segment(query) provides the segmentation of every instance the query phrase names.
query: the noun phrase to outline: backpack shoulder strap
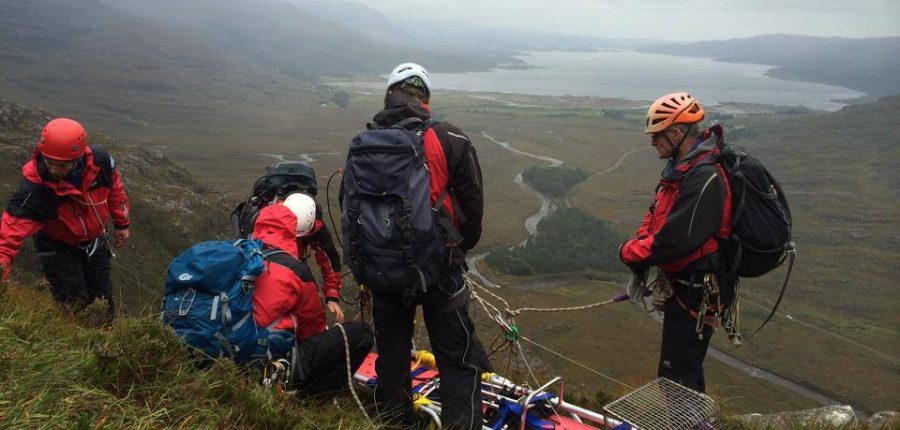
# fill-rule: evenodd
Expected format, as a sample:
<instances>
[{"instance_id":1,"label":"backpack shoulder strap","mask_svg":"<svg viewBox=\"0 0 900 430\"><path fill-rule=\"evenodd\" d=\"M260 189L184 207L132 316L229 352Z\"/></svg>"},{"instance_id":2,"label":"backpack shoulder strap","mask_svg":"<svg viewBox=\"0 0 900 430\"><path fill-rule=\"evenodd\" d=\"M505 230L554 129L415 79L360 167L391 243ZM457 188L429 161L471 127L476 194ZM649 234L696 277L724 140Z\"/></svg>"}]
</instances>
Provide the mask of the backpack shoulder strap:
<instances>
[{"instance_id":1,"label":"backpack shoulder strap","mask_svg":"<svg viewBox=\"0 0 900 430\"><path fill-rule=\"evenodd\" d=\"M314 282L315 280L307 264L292 256L283 250L276 248L271 248L263 251L263 256L266 261L277 264L289 269L297 275L302 280L306 282Z\"/></svg>"},{"instance_id":2,"label":"backpack shoulder strap","mask_svg":"<svg viewBox=\"0 0 900 430\"><path fill-rule=\"evenodd\" d=\"M422 119L422 118L413 116L402 120L396 123L389 126L389 128L395 128L413 130L419 131L423 131L433 126L433 123L429 120ZM416 127L409 127L413 125Z\"/></svg>"},{"instance_id":3,"label":"backpack shoulder strap","mask_svg":"<svg viewBox=\"0 0 900 430\"><path fill-rule=\"evenodd\" d=\"M90 145L93 154L94 164L101 168L104 174L110 175L115 167L113 159L106 149L100 146L94 145Z\"/></svg>"}]
</instances>

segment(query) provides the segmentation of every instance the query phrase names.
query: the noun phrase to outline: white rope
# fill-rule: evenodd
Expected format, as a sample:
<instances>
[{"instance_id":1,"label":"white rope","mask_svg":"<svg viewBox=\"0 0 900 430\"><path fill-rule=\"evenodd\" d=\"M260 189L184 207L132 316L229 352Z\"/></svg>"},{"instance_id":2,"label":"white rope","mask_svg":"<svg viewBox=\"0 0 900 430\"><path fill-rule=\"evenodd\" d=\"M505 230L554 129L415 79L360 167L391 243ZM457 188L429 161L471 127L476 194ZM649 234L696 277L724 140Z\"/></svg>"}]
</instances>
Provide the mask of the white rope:
<instances>
[{"instance_id":1,"label":"white rope","mask_svg":"<svg viewBox=\"0 0 900 430\"><path fill-rule=\"evenodd\" d=\"M564 308L521 308L515 311L510 310L507 302L498 296L476 282L469 280L477 287L504 302L507 306L506 313L510 316L514 316L523 311L528 311L549 312L586 309L614 303L615 299L583 306ZM634 389L631 386L584 364L568 357L550 348L540 344L530 339L520 335L521 339L526 341L571 363L583 368L601 377L630 389ZM490 316L490 312L487 307L494 309L495 315L492 319L505 331L510 331L511 327L501 316L501 311L479 295L472 289L472 295L482 306ZM524 355L524 353L519 342L515 342L516 349L518 349L523 361L537 383L537 381Z\"/></svg>"},{"instance_id":2,"label":"white rope","mask_svg":"<svg viewBox=\"0 0 900 430\"><path fill-rule=\"evenodd\" d=\"M349 341L344 328L339 322L334 325L338 327L342 335L344 341L348 387L360 410L367 420L371 421L371 420L356 392L352 377L351 362L349 347Z\"/></svg>"},{"instance_id":3,"label":"white rope","mask_svg":"<svg viewBox=\"0 0 900 430\"><path fill-rule=\"evenodd\" d=\"M630 389L635 388L614 378L596 370L584 364L574 360L561 354L526 337L522 336L521 338L526 341L540 348L557 356L589 371L610 381L614 382Z\"/></svg>"},{"instance_id":4,"label":"white rope","mask_svg":"<svg viewBox=\"0 0 900 430\"><path fill-rule=\"evenodd\" d=\"M524 307L513 310L507 301L472 279L467 277L468 281L480 289L486 292L503 303L505 307L505 314L512 316L516 316L524 312L560 312L585 310L616 303L617 299L612 299L580 306L549 308L544 308Z\"/></svg>"},{"instance_id":5,"label":"white rope","mask_svg":"<svg viewBox=\"0 0 900 430\"><path fill-rule=\"evenodd\" d=\"M522 360L529 372L536 385L535 390L542 385L536 377L527 360L524 353L524 350L519 342L516 342L516 349L518 350ZM552 409L554 415L559 416L558 412L550 401L546 404ZM525 404L527 405L523 405L524 408L527 409L529 405Z\"/></svg>"},{"instance_id":6,"label":"white rope","mask_svg":"<svg viewBox=\"0 0 900 430\"><path fill-rule=\"evenodd\" d=\"M529 311L536 312L560 312L571 311L586 310L610 304L615 303L615 299L611 299L603 302L599 302L586 305L569 307L551 308L537 308L527 307L514 310L508 310L507 312L512 315L518 315L523 312Z\"/></svg>"}]
</instances>

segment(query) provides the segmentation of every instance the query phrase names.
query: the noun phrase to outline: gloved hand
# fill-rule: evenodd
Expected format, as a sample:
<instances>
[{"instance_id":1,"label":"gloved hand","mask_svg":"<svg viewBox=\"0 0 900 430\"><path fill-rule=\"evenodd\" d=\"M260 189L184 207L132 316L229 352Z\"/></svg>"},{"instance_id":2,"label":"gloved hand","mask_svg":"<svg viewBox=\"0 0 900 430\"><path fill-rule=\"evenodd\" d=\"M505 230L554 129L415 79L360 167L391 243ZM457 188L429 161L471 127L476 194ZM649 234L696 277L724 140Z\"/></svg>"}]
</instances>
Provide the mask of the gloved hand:
<instances>
[{"instance_id":1,"label":"gloved hand","mask_svg":"<svg viewBox=\"0 0 900 430\"><path fill-rule=\"evenodd\" d=\"M632 276L625 288L625 292L627 293L631 302L637 304L642 303L644 298L648 292L646 285L649 272L647 269L642 271L632 271Z\"/></svg>"}]
</instances>

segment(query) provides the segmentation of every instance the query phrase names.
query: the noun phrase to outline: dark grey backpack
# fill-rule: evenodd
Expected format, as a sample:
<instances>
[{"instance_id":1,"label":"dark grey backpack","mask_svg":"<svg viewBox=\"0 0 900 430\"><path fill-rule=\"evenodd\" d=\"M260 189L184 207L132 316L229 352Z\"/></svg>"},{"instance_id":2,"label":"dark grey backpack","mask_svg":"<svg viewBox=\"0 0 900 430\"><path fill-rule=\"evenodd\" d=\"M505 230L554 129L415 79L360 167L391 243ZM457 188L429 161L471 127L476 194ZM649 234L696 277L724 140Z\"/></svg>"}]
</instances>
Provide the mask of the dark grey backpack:
<instances>
[{"instance_id":1,"label":"dark grey backpack","mask_svg":"<svg viewBox=\"0 0 900 430\"><path fill-rule=\"evenodd\" d=\"M438 287L442 274L442 269L448 266L447 232L444 226L449 225L441 208L442 197L433 208L430 202L430 175L426 165L423 136L430 124L415 117L386 128L376 128L365 131L354 137L350 146L344 173L341 223L344 240L344 255L358 283L382 294L400 296L405 304L412 304L430 288Z\"/></svg>"}]
</instances>

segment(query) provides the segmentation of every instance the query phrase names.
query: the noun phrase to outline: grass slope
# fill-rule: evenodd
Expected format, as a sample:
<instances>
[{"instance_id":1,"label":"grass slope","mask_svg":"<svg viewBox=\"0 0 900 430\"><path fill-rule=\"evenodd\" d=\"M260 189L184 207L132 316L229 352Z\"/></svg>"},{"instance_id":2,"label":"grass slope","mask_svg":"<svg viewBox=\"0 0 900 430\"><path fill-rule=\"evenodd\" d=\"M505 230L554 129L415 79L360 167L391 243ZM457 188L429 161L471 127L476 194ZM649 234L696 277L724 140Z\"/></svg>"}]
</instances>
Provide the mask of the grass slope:
<instances>
[{"instance_id":1,"label":"grass slope","mask_svg":"<svg viewBox=\"0 0 900 430\"><path fill-rule=\"evenodd\" d=\"M76 317L60 312L45 289L13 285L0 295L0 375L0 428L31 429L54 428L79 429L311 429L323 428L366 429L372 428L349 398L340 397L335 401L300 401L288 395L278 395L262 389L253 375L244 375L229 362L222 361L205 370L198 370L192 363L186 348L172 332L150 318L122 318L111 327L97 327L91 321L92 312L103 313L98 307Z\"/></svg>"}]
</instances>

